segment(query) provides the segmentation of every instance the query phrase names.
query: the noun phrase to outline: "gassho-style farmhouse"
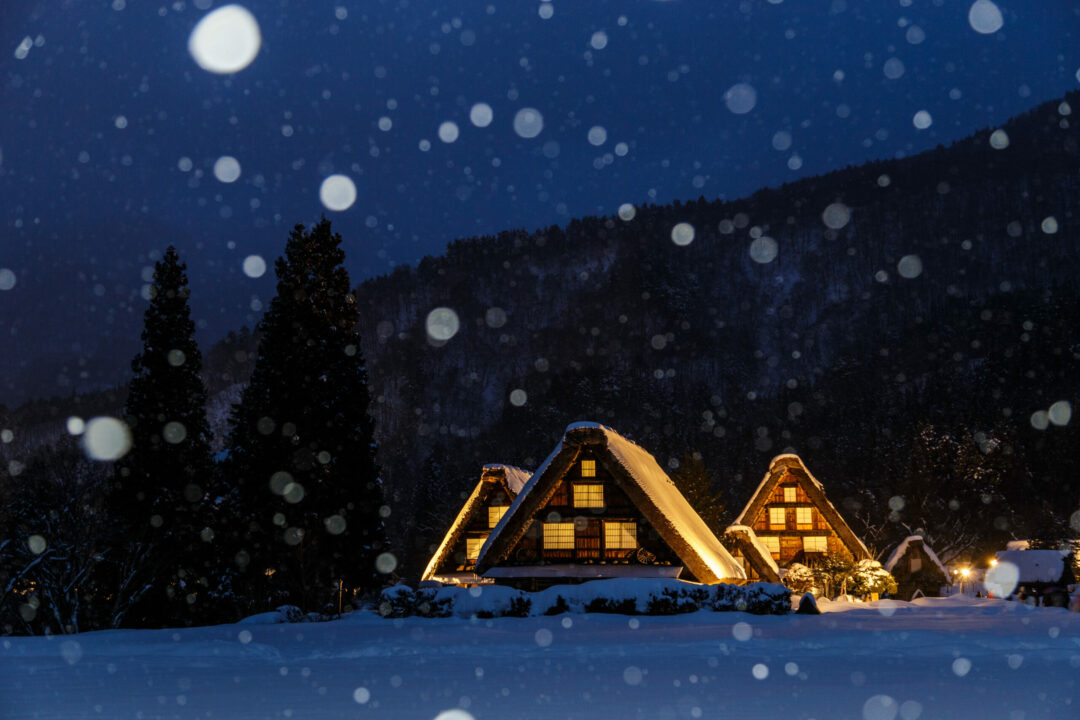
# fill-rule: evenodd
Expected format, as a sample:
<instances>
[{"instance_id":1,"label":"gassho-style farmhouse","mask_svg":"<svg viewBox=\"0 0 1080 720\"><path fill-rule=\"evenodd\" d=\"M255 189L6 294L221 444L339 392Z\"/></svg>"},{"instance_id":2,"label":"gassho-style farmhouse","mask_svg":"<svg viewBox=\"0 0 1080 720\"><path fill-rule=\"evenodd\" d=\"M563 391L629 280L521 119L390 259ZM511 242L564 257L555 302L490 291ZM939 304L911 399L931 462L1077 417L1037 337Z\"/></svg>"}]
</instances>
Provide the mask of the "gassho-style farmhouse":
<instances>
[{"instance_id":1,"label":"gassho-style farmhouse","mask_svg":"<svg viewBox=\"0 0 1080 720\"><path fill-rule=\"evenodd\" d=\"M827 554L855 561L871 557L866 548L825 495L824 488L796 455L786 454L773 458L767 473L734 524L725 529L723 543L692 508L651 454L605 425L581 422L568 426L561 441L534 474L508 465L488 465L428 564L421 580L460 585L505 584L532 591L556 584L604 578L672 578L708 584L723 582L779 581L781 570L795 563L810 564Z\"/></svg>"}]
</instances>

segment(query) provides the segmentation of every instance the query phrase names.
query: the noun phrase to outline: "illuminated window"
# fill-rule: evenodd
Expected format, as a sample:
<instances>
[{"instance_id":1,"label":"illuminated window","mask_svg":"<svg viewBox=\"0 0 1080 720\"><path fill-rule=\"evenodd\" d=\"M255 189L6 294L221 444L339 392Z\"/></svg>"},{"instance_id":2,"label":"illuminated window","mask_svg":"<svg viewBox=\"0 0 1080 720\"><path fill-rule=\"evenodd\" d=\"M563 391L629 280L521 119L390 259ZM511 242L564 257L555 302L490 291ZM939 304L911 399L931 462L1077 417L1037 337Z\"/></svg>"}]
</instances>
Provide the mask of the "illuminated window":
<instances>
[{"instance_id":1,"label":"illuminated window","mask_svg":"<svg viewBox=\"0 0 1080 720\"><path fill-rule=\"evenodd\" d=\"M827 552L827 537L823 536L807 536L803 538L803 550L806 552Z\"/></svg>"},{"instance_id":2,"label":"illuminated window","mask_svg":"<svg viewBox=\"0 0 1080 720\"><path fill-rule=\"evenodd\" d=\"M596 464L595 460L581 460L581 477L596 477Z\"/></svg>"},{"instance_id":3,"label":"illuminated window","mask_svg":"<svg viewBox=\"0 0 1080 720\"><path fill-rule=\"evenodd\" d=\"M543 548L549 550L573 550L575 546L574 537L574 522L560 522L556 523L543 523Z\"/></svg>"},{"instance_id":4,"label":"illuminated window","mask_svg":"<svg viewBox=\"0 0 1080 720\"><path fill-rule=\"evenodd\" d=\"M466 559L469 561L475 561L478 557L486 538L466 538Z\"/></svg>"},{"instance_id":5,"label":"illuminated window","mask_svg":"<svg viewBox=\"0 0 1080 720\"><path fill-rule=\"evenodd\" d=\"M780 552L780 544L779 537L771 536L765 536L759 538L771 555L778 556Z\"/></svg>"},{"instance_id":6,"label":"illuminated window","mask_svg":"<svg viewBox=\"0 0 1080 720\"><path fill-rule=\"evenodd\" d=\"M574 484L573 489L573 503L574 507L585 508L600 508L604 507L604 502L603 485L599 484Z\"/></svg>"},{"instance_id":7,"label":"illuminated window","mask_svg":"<svg viewBox=\"0 0 1080 720\"><path fill-rule=\"evenodd\" d=\"M636 534L636 522L604 522L604 540L606 549L633 549L637 547Z\"/></svg>"},{"instance_id":8,"label":"illuminated window","mask_svg":"<svg viewBox=\"0 0 1080 720\"><path fill-rule=\"evenodd\" d=\"M770 528L776 529L778 528L782 529L786 527L786 512L784 508L774 508L769 508L769 522Z\"/></svg>"},{"instance_id":9,"label":"illuminated window","mask_svg":"<svg viewBox=\"0 0 1080 720\"><path fill-rule=\"evenodd\" d=\"M916 556L910 558L910 572L914 573L920 571L922 566L921 557Z\"/></svg>"},{"instance_id":10,"label":"illuminated window","mask_svg":"<svg viewBox=\"0 0 1080 720\"><path fill-rule=\"evenodd\" d=\"M793 486L783 487L783 494L784 502L789 503L796 502L796 488Z\"/></svg>"},{"instance_id":11,"label":"illuminated window","mask_svg":"<svg viewBox=\"0 0 1080 720\"><path fill-rule=\"evenodd\" d=\"M508 509L508 506L488 506L488 524L489 528L494 528L505 514Z\"/></svg>"},{"instance_id":12,"label":"illuminated window","mask_svg":"<svg viewBox=\"0 0 1080 720\"><path fill-rule=\"evenodd\" d=\"M796 523L798 529L811 529L813 521L812 518L812 508L806 507L796 508Z\"/></svg>"}]
</instances>

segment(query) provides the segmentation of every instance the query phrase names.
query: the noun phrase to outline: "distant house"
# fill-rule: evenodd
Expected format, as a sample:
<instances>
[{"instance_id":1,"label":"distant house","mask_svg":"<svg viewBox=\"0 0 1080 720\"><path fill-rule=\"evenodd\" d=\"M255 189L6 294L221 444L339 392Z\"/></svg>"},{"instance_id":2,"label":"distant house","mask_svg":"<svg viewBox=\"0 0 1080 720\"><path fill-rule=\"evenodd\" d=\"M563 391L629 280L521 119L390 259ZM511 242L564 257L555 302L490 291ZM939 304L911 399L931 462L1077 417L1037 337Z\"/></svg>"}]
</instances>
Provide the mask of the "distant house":
<instances>
[{"instance_id":1,"label":"distant house","mask_svg":"<svg viewBox=\"0 0 1080 720\"><path fill-rule=\"evenodd\" d=\"M741 563L749 581L779 582L780 578L778 565L766 546L759 539L751 528L743 525L730 525L724 532L726 544L735 559Z\"/></svg>"},{"instance_id":2,"label":"distant house","mask_svg":"<svg viewBox=\"0 0 1080 720\"><path fill-rule=\"evenodd\" d=\"M824 489L797 455L785 454L773 458L766 474L746 506L734 524L750 528L780 568L786 568L795 562L811 566L826 555L845 557L852 561L870 558L869 552L825 495Z\"/></svg>"},{"instance_id":3,"label":"distant house","mask_svg":"<svg viewBox=\"0 0 1080 720\"><path fill-rule=\"evenodd\" d=\"M485 582L473 572L477 558L492 529L496 526L531 476L529 472L513 466L498 464L484 465L480 479L463 506L426 567L421 579L456 584L477 584Z\"/></svg>"},{"instance_id":4,"label":"distant house","mask_svg":"<svg viewBox=\"0 0 1080 720\"><path fill-rule=\"evenodd\" d=\"M538 589L552 584L615 577L668 577L707 583L745 580L747 574L688 503L650 453L607 427L593 423L574 423L566 429L563 439L523 488L482 549L475 570L486 579L527 589Z\"/></svg>"},{"instance_id":5,"label":"distant house","mask_svg":"<svg viewBox=\"0 0 1080 720\"><path fill-rule=\"evenodd\" d=\"M922 596L935 597L940 595L941 587L950 584L948 571L940 561L935 552L927 545L922 537L917 535L905 538L893 551L884 566L885 570L892 574L897 583L897 597L910 601L918 591Z\"/></svg>"},{"instance_id":6,"label":"distant house","mask_svg":"<svg viewBox=\"0 0 1080 720\"><path fill-rule=\"evenodd\" d=\"M1077 582L1069 560L1071 552L1067 550L1006 550L995 553L999 568L1007 563L1017 568L1017 579L1016 594L1020 597L1035 597L1037 605L1046 596L1053 594L1064 594L1067 603L1067 586Z\"/></svg>"}]
</instances>

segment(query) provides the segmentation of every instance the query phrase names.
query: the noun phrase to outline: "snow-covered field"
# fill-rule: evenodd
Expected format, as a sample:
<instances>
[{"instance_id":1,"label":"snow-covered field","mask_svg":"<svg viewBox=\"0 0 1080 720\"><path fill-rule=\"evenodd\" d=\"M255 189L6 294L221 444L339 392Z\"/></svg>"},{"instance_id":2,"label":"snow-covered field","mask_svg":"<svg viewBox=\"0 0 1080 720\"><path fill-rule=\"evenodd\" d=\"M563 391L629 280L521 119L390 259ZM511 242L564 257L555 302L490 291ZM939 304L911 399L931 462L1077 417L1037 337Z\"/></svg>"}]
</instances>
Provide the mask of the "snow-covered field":
<instances>
[{"instance_id":1,"label":"snow-covered field","mask_svg":"<svg viewBox=\"0 0 1080 720\"><path fill-rule=\"evenodd\" d=\"M1080 718L1080 614L999 601L957 597L904 603L824 604L821 616L762 616L704 611L669 618L571 614L549 617L482 620L408 618L390 621L363 612L329 623L282 625L241 624L181 630L96 632L73 637L3 639L0 644L0 718L435 718L449 709L443 720L534 718L857 718L872 720L928 718Z\"/></svg>"}]
</instances>

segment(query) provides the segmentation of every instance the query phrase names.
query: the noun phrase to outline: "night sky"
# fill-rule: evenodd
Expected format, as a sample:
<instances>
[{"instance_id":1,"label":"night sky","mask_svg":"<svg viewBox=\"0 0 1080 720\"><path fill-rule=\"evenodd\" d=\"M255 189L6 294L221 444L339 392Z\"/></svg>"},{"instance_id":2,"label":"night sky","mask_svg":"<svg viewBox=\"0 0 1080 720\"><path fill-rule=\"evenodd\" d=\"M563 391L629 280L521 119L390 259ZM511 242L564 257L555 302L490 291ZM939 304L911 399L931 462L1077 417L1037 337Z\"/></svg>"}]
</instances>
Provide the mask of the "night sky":
<instances>
[{"instance_id":1,"label":"night sky","mask_svg":"<svg viewBox=\"0 0 1080 720\"><path fill-rule=\"evenodd\" d=\"M253 64L231 76L202 70L187 49L193 26L220 3L129 0L3 0L0 10L0 324L0 404L120 380L138 342L148 268L170 242L187 260L202 343L257 320L273 293L272 271L253 279L243 272L244 258L259 254L272 266L292 225L327 214L343 237L354 282L439 252L455 238L557 224L585 215L613 214L620 204L735 196L870 159L909 155L987 127L1075 88L1080 64L1080 13L1072 1L999 2L1005 25L984 35L969 23L970 0L678 0L671 2L476 2L305 0L243 3L259 22L263 44ZM359 196L348 210L333 213L319 202L319 183L336 172L354 180ZM532 139L517 135L512 118L528 106L543 115L543 131ZM242 174L231 184L215 179L214 164L223 155L237 158ZM493 109L493 122L483 129L470 122L470 108L482 101ZM441 142L438 128L448 120L459 128L456 142ZM919 130L912 118L927 111L933 124Z\"/></svg>"}]
</instances>

